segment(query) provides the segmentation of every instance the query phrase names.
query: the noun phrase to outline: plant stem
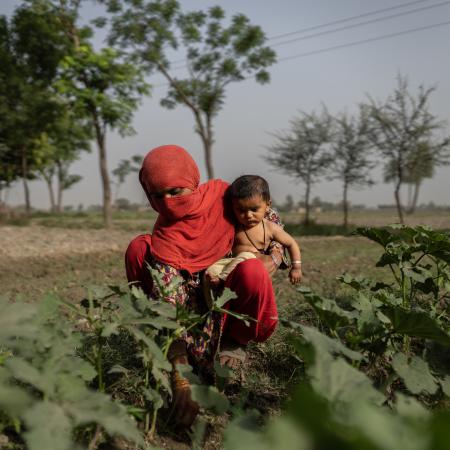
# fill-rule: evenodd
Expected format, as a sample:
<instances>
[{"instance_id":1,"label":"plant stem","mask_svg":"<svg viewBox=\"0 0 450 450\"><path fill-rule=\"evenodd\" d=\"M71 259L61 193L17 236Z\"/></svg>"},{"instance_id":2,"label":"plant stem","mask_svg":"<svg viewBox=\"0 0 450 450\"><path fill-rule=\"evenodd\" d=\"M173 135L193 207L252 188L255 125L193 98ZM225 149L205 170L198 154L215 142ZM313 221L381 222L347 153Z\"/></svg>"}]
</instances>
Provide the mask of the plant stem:
<instances>
[{"instance_id":1,"label":"plant stem","mask_svg":"<svg viewBox=\"0 0 450 450\"><path fill-rule=\"evenodd\" d=\"M401 270L401 282L402 302L402 306L406 309L409 305L407 294L407 284L406 282L407 280L403 270Z\"/></svg>"},{"instance_id":2,"label":"plant stem","mask_svg":"<svg viewBox=\"0 0 450 450\"><path fill-rule=\"evenodd\" d=\"M98 442L102 435L102 431L100 425L97 425L94 435L88 446L88 450L94 450L97 448Z\"/></svg>"},{"instance_id":3,"label":"plant stem","mask_svg":"<svg viewBox=\"0 0 450 450\"><path fill-rule=\"evenodd\" d=\"M149 434L151 438L152 436L153 438L156 428L156 422L159 409L160 408L153 408L152 422ZM156 384L156 390L158 393L160 388L160 384L159 380Z\"/></svg>"},{"instance_id":4,"label":"plant stem","mask_svg":"<svg viewBox=\"0 0 450 450\"><path fill-rule=\"evenodd\" d=\"M400 285L400 280L395 272L394 267L393 269L392 264L389 264L389 266L392 272L394 277L398 284L399 283Z\"/></svg>"},{"instance_id":5,"label":"plant stem","mask_svg":"<svg viewBox=\"0 0 450 450\"><path fill-rule=\"evenodd\" d=\"M148 410L146 411L145 420L145 432L148 433L149 429L150 414ZM146 388L148 388L149 384L149 365L147 364L146 363L145 381L144 379L145 387Z\"/></svg>"},{"instance_id":6,"label":"plant stem","mask_svg":"<svg viewBox=\"0 0 450 450\"><path fill-rule=\"evenodd\" d=\"M98 336L97 342L96 357L96 368L98 376L98 388L100 392L104 392L104 387L105 389L103 376L102 357L102 340L101 336Z\"/></svg>"}]
</instances>

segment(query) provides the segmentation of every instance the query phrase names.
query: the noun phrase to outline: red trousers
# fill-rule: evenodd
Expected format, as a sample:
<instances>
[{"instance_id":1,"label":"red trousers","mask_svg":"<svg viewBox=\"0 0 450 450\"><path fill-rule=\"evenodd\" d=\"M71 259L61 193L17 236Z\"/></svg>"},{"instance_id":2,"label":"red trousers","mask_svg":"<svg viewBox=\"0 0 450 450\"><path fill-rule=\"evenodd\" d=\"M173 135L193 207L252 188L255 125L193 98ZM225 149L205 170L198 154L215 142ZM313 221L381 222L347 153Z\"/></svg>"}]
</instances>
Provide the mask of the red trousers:
<instances>
[{"instance_id":1,"label":"red trousers","mask_svg":"<svg viewBox=\"0 0 450 450\"><path fill-rule=\"evenodd\" d=\"M237 298L230 301L225 307L231 311L249 316L256 320L250 322L249 327L242 321L227 314L223 332L223 336L244 345L251 341L262 342L269 338L275 329L278 321L276 304L271 279L262 262L256 258L240 263L231 273L226 281L226 286L236 293ZM151 275L146 266L146 261L151 261L151 235L142 235L134 239L130 244L125 256L125 262L128 282L138 282L144 291L149 295L152 289L153 282Z\"/></svg>"}]
</instances>

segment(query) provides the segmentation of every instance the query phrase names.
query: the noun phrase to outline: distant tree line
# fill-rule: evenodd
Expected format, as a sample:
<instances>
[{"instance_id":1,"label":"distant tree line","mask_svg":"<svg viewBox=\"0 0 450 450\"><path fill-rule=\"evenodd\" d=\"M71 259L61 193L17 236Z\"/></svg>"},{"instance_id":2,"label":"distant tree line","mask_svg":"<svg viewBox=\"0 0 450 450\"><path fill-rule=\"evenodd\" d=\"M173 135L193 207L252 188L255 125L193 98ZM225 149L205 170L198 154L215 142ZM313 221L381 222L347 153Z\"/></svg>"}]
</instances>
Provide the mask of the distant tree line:
<instances>
[{"instance_id":1,"label":"distant tree line","mask_svg":"<svg viewBox=\"0 0 450 450\"><path fill-rule=\"evenodd\" d=\"M382 160L384 181L394 183L394 197L400 223L404 223L404 213L414 213L418 200L419 190L423 180L434 175L436 167L450 163L450 137L441 135L446 125L429 112L429 98L434 89L420 86L416 95L409 92L407 78L399 75L397 79L397 86L394 91L384 102L376 101L369 97L368 101L359 106L358 114L353 116L343 113L333 116L324 108L320 114L301 112L299 116L292 119L288 130L274 133L274 141L265 157L266 161L278 170L304 185L305 225L310 223L311 196L314 185L323 180L340 180L342 187L343 226L348 226L349 190L374 184L371 174L378 161ZM409 186L408 202L406 208L401 198L401 188L405 185Z\"/></svg>"}]
</instances>

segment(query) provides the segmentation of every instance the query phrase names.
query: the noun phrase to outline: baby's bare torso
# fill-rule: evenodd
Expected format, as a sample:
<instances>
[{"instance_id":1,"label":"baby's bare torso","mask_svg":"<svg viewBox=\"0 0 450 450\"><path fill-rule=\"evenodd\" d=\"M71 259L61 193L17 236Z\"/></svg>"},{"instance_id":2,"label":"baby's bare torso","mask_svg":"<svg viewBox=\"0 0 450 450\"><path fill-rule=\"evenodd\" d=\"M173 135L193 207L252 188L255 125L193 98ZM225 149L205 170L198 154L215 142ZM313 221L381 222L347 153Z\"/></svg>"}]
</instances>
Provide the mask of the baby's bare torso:
<instances>
[{"instance_id":1,"label":"baby's bare torso","mask_svg":"<svg viewBox=\"0 0 450 450\"><path fill-rule=\"evenodd\" d=\"M237 228L235 234L232 252L234 256L242 252L262 253L266 250L273 238L272 228L269 221L265 219L263 221L252 227L244 230L242 227Z\"/></svg>"}]
</instances>

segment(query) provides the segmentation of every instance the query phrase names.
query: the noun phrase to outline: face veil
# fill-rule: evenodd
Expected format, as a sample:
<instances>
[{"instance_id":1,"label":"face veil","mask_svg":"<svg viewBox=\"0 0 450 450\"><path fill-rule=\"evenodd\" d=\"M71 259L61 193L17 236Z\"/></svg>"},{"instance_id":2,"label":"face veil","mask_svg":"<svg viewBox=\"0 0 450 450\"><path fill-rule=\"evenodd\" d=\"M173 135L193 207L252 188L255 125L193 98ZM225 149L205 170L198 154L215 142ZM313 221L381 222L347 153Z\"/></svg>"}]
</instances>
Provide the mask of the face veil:
<instances>
[{"instance_id":1,"label":"face veil","mask_svg":"<svg viewBox=\"0 0 450 450\"><path fill-rule=\"evenodd\" d=\"M173 145L166 145L151 150L144 159L139 175L140 182L152 207L159 213L151 238L151 251L156 258L177 268L187 270L192 273L204 269L228 253L232 245L234 234L234 226L225 211L225 194L228 184L221 180L212 180L200 185L200 175L197 165L189 153L181 147ZM187 188L193 191L189 194L180 196L159 198L151 194L168 188Z\"/></svg>"}]
</instances>

